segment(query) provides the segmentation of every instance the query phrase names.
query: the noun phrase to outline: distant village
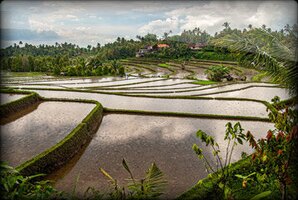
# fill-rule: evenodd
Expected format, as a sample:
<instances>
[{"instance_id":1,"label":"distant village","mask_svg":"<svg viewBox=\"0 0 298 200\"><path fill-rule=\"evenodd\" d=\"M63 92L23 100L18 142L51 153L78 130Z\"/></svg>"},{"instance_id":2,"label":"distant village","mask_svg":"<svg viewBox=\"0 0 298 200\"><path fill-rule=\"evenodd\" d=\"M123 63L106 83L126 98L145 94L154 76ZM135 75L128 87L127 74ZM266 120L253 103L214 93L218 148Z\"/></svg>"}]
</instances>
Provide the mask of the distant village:
<instances>
[{"instance_id":1,"label":"distant village","mask_svg":"<svg viewBox=\"0 0 298 200\"><path fill-rule=\"evenodd\" d=\"M156 44L152 46L150 45L144 46L144 48L138 50L140 51L136 52L136 57L144 57L145 54L160 50L160 49L167 48L171 47L167 44ZM208 45L206 44L208 43L190 43L189 45L188 43L188 48L190 48L192 50L200 50Z\"/></svg>"}]
</instances>

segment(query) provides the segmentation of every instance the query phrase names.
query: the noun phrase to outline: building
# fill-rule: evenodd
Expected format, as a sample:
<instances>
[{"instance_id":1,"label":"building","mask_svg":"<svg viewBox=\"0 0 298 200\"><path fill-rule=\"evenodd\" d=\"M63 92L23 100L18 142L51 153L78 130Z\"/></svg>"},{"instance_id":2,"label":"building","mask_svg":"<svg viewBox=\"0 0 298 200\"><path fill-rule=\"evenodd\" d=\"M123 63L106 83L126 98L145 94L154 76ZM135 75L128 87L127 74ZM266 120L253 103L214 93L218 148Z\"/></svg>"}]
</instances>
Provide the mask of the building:
<instances>
[{"instance_id":1,"label":"building","mask_svg":"<svg viewBox=\"0 0 298 200\"><path fill-rule=\"evenodd\" d=\"M148 45L141 49L140 48L138 52L136 52L136 57L144 57L144 55L153 51L156 51L163 48L167 48L171 47L167 44L155 44L154 46Z\"/></svg>"},{"instance_id":2,"label":"building","mask_svg":"<svg viewBox=\"0 0 298 200\"><path fill-rule=\"evenodd\" d=\"M136 57L144 57L145 54L150 52L153 51L153 46L149 45L146 45L144 48L140 49L139 50L136 54Z\"/></svg>"},{"instance_id":3,"label":"building","mask_svg":"<svg viewBox=\"0 0 298 200\"><path fill-rule=\"evenodd\" d=\"M189 48L193 50L200 50L208 45L206 44L208 43L192 43L188 45Z\"/></svg>"},{"instance_id":4,"label":"building","mask_svg":"<svg viewBox=\"0 0 298 200\"><path fill-rule=\"evenodd\" d=\"M144 57L145 54L149 52L150 51L146 48L142 48L144 49L138 49L140 50L136 53L136 57Z\"/></svg>"},{"instance_id":5,"label":"building","mask_svg":"<svg viewBox=\"0 0 298 200\"><path fill-rule=\"evenodd\" d=\"M157 44L157 48L159 49L163 48L167 48L171 47L167 44Z\"/></svg>"}]
</instances>

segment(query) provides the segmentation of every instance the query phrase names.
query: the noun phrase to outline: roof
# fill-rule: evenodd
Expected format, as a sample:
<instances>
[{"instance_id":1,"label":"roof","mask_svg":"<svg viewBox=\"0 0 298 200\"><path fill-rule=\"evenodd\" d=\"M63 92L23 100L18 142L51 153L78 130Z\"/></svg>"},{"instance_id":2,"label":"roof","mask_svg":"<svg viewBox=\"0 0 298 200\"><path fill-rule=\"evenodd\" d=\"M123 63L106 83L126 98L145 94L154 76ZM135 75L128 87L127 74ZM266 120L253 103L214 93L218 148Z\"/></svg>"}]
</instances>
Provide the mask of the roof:
<instances>
[{"instance_id":1,"label":"roof","mask_svg":"<svg viewBox=\"0 0 298 200\"><path fill-rule=\"evenodd\" d=\"M165 48L170 46L166 44L165 44L158 44L157 47L160 48Z\"/></svg>"}]
</instances>

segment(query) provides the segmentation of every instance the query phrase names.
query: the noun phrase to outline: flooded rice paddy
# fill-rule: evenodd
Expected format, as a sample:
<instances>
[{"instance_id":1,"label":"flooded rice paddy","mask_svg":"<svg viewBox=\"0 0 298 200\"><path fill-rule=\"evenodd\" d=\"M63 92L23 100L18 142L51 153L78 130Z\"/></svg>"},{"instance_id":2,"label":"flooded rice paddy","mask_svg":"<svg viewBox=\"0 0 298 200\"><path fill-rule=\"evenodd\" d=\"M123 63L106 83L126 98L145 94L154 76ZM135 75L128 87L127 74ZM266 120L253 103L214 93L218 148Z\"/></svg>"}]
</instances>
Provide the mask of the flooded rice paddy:
<instances>
[{"instance_id":1,"label":"flooded rice paddy","mask_svg":"<svg viewBox=\"0 0 298 200\"><path fill-rule=\"evenodd\" d=\"M102 167L123 185L125 183L124 179L128 178L129 174L124 170L121 164L123 157L127 160L131 170L136 178L143 178L146 170L154 161L164 173L166 179L169 183L165 192L166 198L173 198L185 191L196 183L200 179L204 178L207 174L202 162L197 157L191 147L195 143L201 144L195 136L196 131L200 129L215 137L224 153L224 147L225 143L223 141L225 125L228 121L224 120L195 119L191 118L164 117L133 115L129 115L109 114L104 117L100 127L92 140L79 160L72 164L67 166L53 174L51 178L57 181L55 185L58 189L71 192L78 174L80 175L77 185L77 191L81 196L89 185L103 191L109 189L109 184L106 178L99 172L98 168ZM241 124L246 131L249 130L259 138L266 133L268 129L273 128L273 124L267 123L242 121ZM238 145L235 150L232 158L233 162L239 159L242 151L251 152L251 148L247 145ZM210 150L203 148L207 153L207 157L211 158ZM231 122L236 124L236 121Z\"/></svg>"},{"instance_id":2,"label":"flooded rice paddy","mask_svg":"<svg viewBox=\"0 0 298 200\"><path fill-rule=\"evenodd\" d=\"M61 140L77 126L89 112L93 109L94 105L92 104L85 104L66 102L68 103L60 102L44 102L39 105L37 109L14 121L4 125L0 126L1 134L1 160L7 162L14 167L28 160L59 142Z\"/></svg>"},{"instance_id":3,"label":"flooded rice paddy","mask_svg":"<svg viewBox=\"0 0 298 200\"><path fill-rule=\"evenodd\" d=\"M101 102L104 107L112 108L116 109L137 110L153 111L174 112L192 113L201 114L212 114L225 115L248 116L267 117L266 107L261 103L248 101L212 100L199 99L195 100L183 99L171 99L153 98L133 97L112 95L91 93L61 91L60 91L32 90L44 97L51 98L56 97L60 98L81 99L90 99L95 100Z\"/></svg>"},{"instance_id":4,"label":"flooded rice paddy","mask_svg":"<svg viewBox=\"0 0 298 200\"><path fill-rule=\"evenodd\" d=\"M216 97L228 97L247 98L263 100L270 102L272 98L276 97L274 96L279 96L282 101L291 97L289 94L288 90L284 88L256 87L252 87L254 88L248 88L244 90L235 91L222 93L220 94L213 94L207 95L205 96Z\"/></svg>"},{"instance_id":5,"label":"flooded rice paddy","mask_svg":"<svg viewBox=\"0 0 298 200\"><path fill-rule=\"evenodd\" d=\"M1 105L4 104L17 100L26 96L25 94L12 94L4 93L0 93L0 103Z\"/></svg>"},{"instance_id":6,"label":"flooded rice paddy","mask_svg":"<svg viewBox=\"0 0 298 200\"><path fill-rule=\"evenodd\" d=\"M222 154L225 150L225 143L223 139L225 131L225 124L229 121L236 123L237 121L174 117L149 116L118 114L108 114L103 117L103 121L94 137L84 150L66 165L48 177L57 181L55 185L58 189L71 192L78 176L77 191L81 196L89 186L94 187L103 191L109 189L109 183L97 168L102 167L123 185L124 179L129 178L129 174L122 167L122 158L126 159L132 171L136 178L143 178L146 171L152 162L156 162L157 166L164 172L168 184L164 197L173 198L184 192L207 175L202 161L197 158L191 147L194 143L198 143L195 133L199 128L213 136L222 148ZM116 109L205 114L236 116L267 117L266 107L261 103L250 101L243 101L195 99L162 98L162 96L184 96L199 95L203 97L228 97L253 99L269 101L278 94L283 100L291 97L284 88L279 88L272 84L262 83L226 83L219 85L200 85L192 84L193 80L179 79L145 78L130 78L126 80L122 78L107 78L99 79L85 79L81 78L73 79L35 81L16 85L25 87L47 98L92 99L100 102L104 107ZM59 142L63 138L89 113L94 106L89 104L46 102L40 104L36 110L16 120L1 127L1 155L1 160L6 160L15 166ZM273 124L262 122L241 121L241 125L246 131L250 130L257 138L264 137L269 129L273 129ZM137 97L84 92L85 87L95 87L94 91L100 91L98 87L103 87L102 92L120 92L127 95L132 94L145 95L149 97ZM242 151L251 152L250 147L246 144L242 146L238 145L231 160L237 161ZM83 89L79 91L61 91L30 89L36 87L53 89L62 87ZM211 159L212 151L203 147ZM151 98L155 95L161 98Z\"/></svg>"},{"instance_id":7,"label":"flooded rice paddy","mask_svg":"<svg viewBox=\"0 0 298 200\"><path fill-rule=\"evenodd\" d=\"M136 79L131 79L123 81L112 81L104 82L94 83L76 84L65 84L61 86L72 88L89 87L100 87L104 86L106 87L116 85L123 85L135 83L138 83L146 81L157 81L162 79L160 78L149 78L143 79L140 78Z\"/></svg>"}]
</instances>

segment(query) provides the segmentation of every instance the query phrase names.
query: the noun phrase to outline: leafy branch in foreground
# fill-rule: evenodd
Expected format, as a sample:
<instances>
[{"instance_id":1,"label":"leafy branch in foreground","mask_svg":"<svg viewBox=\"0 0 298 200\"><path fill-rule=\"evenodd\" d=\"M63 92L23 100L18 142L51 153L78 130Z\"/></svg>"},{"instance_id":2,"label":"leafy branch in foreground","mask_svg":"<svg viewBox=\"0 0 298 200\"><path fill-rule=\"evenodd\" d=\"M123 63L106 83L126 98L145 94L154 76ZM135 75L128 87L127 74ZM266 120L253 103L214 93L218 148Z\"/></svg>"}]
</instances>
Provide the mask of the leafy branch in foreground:
<instances>
[{"instance_id":1,"label":"leafy branch in foreground","mask_svg":"<svg viewBox=\"0 0 298 200\"><path fill-rule=\"evenodd\" d=\"M203 153L203 150L195 143L192 148L198 156L198 158L203 159L205 164L206 169L209 174L208 176L213 176L214 174L217 181L214 185L218 185L223 195L227 199L231 194L231 188L227 187L227 181L230 175L230 170L231 158L235 147L238 143L242 145L245 138L245 134L243 134L243 130L239 122L238 122L233 126L230 122L226 124L226 132L224 140L228 140L228 144L227 144L225 157L224 161L219 155L220 151L218 143L215 142L213 137L208 135L204 132L198 129L197 136L202 142L206 144L206 146L210 145L213 151L213 155L216 160L216 170L211 163Z\"/></svg>"},{"instance_id":2,"label":"leafy branch in foreground","mask_svg":"<svg viewBox=\"0 0 298 200\"><path fill-rule=\"evenodd\" d=\"M254 164L255 171L259 174L267 178L267 180L273 179L278 181L281 193L281 199L285 199L289 197L288 190L293 181L294 176L290 172L290 167L294 165L293 163L293 158L295 153L294 149L297 144L298 134L298 114L297 110L293 110L287 107L284 110L276 112L270 112L269 117L275 124L276 129L268 131L266 138L263 138L256 141L253 136L249 131L247 134L247 139L254 150L255 151L252 155L252 159ZM280 101L278 97L272 98L273 106L278 110L278 105ZM293 193L290 195L296 195L297 198L297 194Z\"/></svg>"},{"instance_id":3,"label":"leafy branch in foreground","mask_svg":"<svg viewBox=\"0 0 298 200\"><path fill-rule=\"evenodd\" d=\"M227 48L234 52L238 52L242 61L250 65L262 70L266 71L271 77L273 81L286 86L294 95L297 91L298 87L298 69L297 65L298 61L297 47L298 41L298 35L295 31L290 35L292 36L290 41L286 43L282 41L271 33L265 30L258 28L256 28L244 34L240 35L235 33L227 35L221 38L216 39L212 42L215 46Z\"/></svg>"},{"instance_id":4,"label":"leafy branch in foreground","mask_svg":"<svg viewBox=\"0 0 298 200\"><path fill-rule=\"evenodd\" d=\"M9 166L6 163L2 162L0 164L0 193L1 199L56 199L62 197L62 193L57 191L50 185L50 181L46 180L38 181L34 181L34 179L44 176L44 174L38 174L26 177L21 175L20 173L13 168Z\"/></svg>"},{"instance_id":5,"label":"leafy branch in foreground","mask_svg":"<svg viewBox=\"0 0 298 200\"><path fill-rule=\"evenodd\" d=\"M166 182L164 179L163 174L154 162L153 162L147 171L146 174L144 178L139 180L135 179L125 159L123 159L122 164L124 168L130 175L130 179L128 179L128 183L127 188L118 186L118 182L117 179L115 179L107 172L103 169L99 168L100 172L109 180L113 188L113 192L109 194L111 199L155 199L162 195L166 184Z\"/></svg>"}]
</instances>

